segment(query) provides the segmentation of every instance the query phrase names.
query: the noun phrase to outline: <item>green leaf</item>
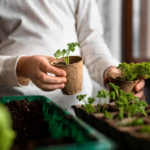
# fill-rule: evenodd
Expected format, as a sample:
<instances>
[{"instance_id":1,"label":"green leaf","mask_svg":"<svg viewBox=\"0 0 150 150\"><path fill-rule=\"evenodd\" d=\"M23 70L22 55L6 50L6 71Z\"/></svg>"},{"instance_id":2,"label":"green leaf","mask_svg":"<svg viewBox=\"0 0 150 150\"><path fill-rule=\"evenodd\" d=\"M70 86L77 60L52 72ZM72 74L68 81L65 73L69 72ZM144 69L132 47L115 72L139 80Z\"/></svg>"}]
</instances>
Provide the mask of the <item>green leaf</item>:
<instances>
[{"instance_id":1,"label":"green leaf","mask_svg":"<svg viewBox=\"0 0 150 150\"><path fill-rule=\"evenodd\" d=\"M16 133L12 130L11 123L11 117L9 112L7 108L0 104L0 150L9 150L12 144L15 137L16 137Z\"/></svg>"}]
</instances>

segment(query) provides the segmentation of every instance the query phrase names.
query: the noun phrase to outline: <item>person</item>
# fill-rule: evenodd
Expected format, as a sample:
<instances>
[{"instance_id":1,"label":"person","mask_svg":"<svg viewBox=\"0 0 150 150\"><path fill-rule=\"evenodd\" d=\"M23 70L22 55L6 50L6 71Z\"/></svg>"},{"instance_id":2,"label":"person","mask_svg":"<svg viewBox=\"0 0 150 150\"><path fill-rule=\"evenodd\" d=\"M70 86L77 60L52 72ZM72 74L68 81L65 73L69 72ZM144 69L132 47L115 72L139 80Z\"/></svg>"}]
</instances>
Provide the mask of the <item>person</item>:
<instances>
[{"instance_id":1,"label":"person","mask_svg":"<svg viewBox=\"0 0 150 150\"><path fill-rule=\"evenodd\" d=\"M75 95L69 96L63 95L60 90L65 86L66 78L65 79L66 74L63 70L56 68L50 65L50 62L54 59L53 55L57 49L65 48L67 43L74 42L78 42L82 48L76 50L72 55L82 55L84 58L82 93L91 96L93 87L91 78L98 82L100 85L104 86L108 79L107 77L109 72L118 72L115 66L119 65L119 61L112 57L107 46L106 45L102 36L103 32L102 25L99 14L96 1L94 0L47 0L12 0L14 1L6 0L0 0L0 77L0 96L13 95L44 95L62 107L73 113L71 106L79 103ZM141 98L143 95L144 80L141 80L135 88L137 93L135 95Z\"/></svg>"}]
</instances>

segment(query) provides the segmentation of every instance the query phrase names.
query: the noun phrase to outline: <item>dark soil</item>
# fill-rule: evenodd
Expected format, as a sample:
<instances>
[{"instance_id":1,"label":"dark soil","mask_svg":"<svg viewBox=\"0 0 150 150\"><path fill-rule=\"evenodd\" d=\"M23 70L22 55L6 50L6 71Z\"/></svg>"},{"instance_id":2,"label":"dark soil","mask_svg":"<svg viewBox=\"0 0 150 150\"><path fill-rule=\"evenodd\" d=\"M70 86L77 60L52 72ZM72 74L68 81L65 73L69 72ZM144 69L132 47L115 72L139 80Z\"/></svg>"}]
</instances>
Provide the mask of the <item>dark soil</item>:
<instances>
[{"instance_id":1,"label":"dark soil","mask_svg":"<svg viewBox=\"0 0 150 150\"><path fill-rule=\"evenodd\" d=\"M12 120L13 129L17 132L17 136L11 149L12 150L30 150L36 147L39 147L45 145L56 145L70 143L74 143L72 142L74 141L69 138L58 139L56 140L50 138L50 132L48 132L48 122L44 121L42 111L42 106L41 102L37 101L31 102L26 102L25 100L17 101L18 100L7 103L6 104L6 105L9 109L12 115Z\"/></svg>"},{"instance_id":2,"label":"dark soil","mask_svg":"<svg viewBox=\"0 0 150 150\"><path fill-rule=\"evenodd\" d=\"M62 65L66 65L66 63L62 62L58 62L60 63L55 63L53 64Z\"/></svg>"}]
</instances>

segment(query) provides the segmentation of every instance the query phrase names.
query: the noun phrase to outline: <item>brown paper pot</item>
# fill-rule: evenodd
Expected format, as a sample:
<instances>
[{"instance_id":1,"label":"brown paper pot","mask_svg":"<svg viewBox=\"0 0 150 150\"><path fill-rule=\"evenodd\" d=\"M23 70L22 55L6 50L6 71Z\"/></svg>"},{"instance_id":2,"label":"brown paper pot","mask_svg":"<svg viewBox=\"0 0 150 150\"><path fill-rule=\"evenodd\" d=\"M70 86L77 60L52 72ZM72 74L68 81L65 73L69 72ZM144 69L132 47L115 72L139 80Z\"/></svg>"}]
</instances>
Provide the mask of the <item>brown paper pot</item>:
<instances>
[{"instance_id":1,"label":"brown paper pot","mask_svg":"<svg viewBox=\"0 0 150 150\"><path fill-rule=\"evenodd\" d=\"M134 88L134 86L138 83L139 79L138 79L134 81L122 81L118 79L115 78L120 77L121 77L121 74L115 73L109 73L109 82L112 83L113 83L121 88L124 92L129 93L135 93ZM111 88L110 91L112 90Z\"/></svg>"},{"instance_id":2,"label":"brown paper pot","mask_svg":"<svg viewBox=\"0 0 150 150\"><path fill-rule=\"evenodd\" d=\"M70 64L68 65L58 65L57 63L61 62L65 62L63 58L57 59L51 62L51 66L52 65L58 68L63 69L66 73L67 83L66 81L65 86L62 90L62 93L68 95L72 95L78 93L82 91L82 82L83 66L83 57L77 56L70 56L69 59Z\"/></svg>"}]
</instances>

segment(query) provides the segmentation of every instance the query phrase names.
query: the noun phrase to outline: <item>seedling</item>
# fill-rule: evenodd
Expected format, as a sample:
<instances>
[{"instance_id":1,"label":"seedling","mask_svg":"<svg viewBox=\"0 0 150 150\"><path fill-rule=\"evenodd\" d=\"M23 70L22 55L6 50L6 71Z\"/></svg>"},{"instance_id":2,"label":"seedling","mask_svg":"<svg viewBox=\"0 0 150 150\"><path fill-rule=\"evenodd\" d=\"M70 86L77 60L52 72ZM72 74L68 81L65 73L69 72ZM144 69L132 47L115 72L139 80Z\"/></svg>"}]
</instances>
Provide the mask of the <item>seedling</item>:
<instances>
[{"instance_id":1,"label":"seedling","mask_svg":"<svg viewBox=\"0 0 150 150\"><path fill-rule=\"evenodd\" d=\"M115 92L117 96L118 99L119 97L119 91L120 87L117 86L112 83L107 84L113 89L114 89ZM114 93L112 93L113 95L113 99L117 98L116 97L115 98ZM122 91L121 90L121 92L122 92Z\"/></svg>"},{"instance_id":2,"label":"seedling","mask_svg":"<svg viewBox=\"0 0 150 150\"><path fill-rule=\"evenodd\" d=\"M6 150L10 149L11 146L15 137L16 137L16 133L12 130L11 125L11 118L9 112L4 106L0 104L0 150Z\"/></svg>"},{"instance_id":3,"label":"seedling","mask_svg":"<svg viewBox=\"0 0 150 150\"><path fill-rule=\"evenodd\" d=\"M93 101L94 103L95 99L91 97L89 97L87 102L85 99L87 95L87 94L84 95L80 94L79 96L78 94L76 98L80 100L78 101L83 101L85 104L81 106L85 109L85 111L89 113L93 113L96 112L97 114L97 111L93 105Z\"/></svg>"},{"instance_id":4,"label":"seedling","mask_svg":"<svg viewBox=\"0 0 150 150\"><path fill-rule=\"evenodd\" d=\"M121 70L121 80L123 81L127 80L128 81L133 81L133 80L137 79L138 76L144 77L146 79L150 78L150 62L136 63L138 64L132 63L128 64L124 62L125 63L120 63L118 67L117 68Z\"/></svg>"},{"instance_id":5,"label":"seedling","mask_svg":"<svg viewBox=\"0 0 150 150\"><path fill-rule=\"evenodd\" d=\"M113 117L113 115L107 111L105 109L104 113L104 117L108 119L112 119Z\"/></svg>"},{"instance_id":6,"label":"seedling","mask_svg":"<svg viewBox=\"0 0 150 150\"><path fill-rule=\"evenodd\" d=\"M69 65L69 56L70 52L74 52L75 51L75 47L77 46L80 47L80 45L76 42L72 43L68 43L68 45L67 43L68 49L64 49L62 50L58 49L55 53L54 56L57 60L59 57L63 57L66 64L67 65Z\"/></svg>"},{"instance_id":7,"label":"seedling","mask_svg":"<svg viewBox=\"0 0 150 150\"><path fill-rule=\"evenodd\" d=\"M144 124L144 120L141 118L134 118L133 120L128 122L129 123L123 124L119 124L119 126L132 126L143 125Z\"/></svg>"},{"instance_id":8,"label":"seedling","mask_svg":"<svg viewBox=\"0 0 150 150\"><path fill-rule=\"evenodd\" d=\"M104 90L100 90L102 91L98 91L98 94L97 92L96 97L100 98L99 99L99 114L100 112L100 108L101 98L105 98L105 103L103 109L103 113L104 111L104 110L106 103L106 99L108 95L108 93Z\"/></svg>"}]
</instances>

